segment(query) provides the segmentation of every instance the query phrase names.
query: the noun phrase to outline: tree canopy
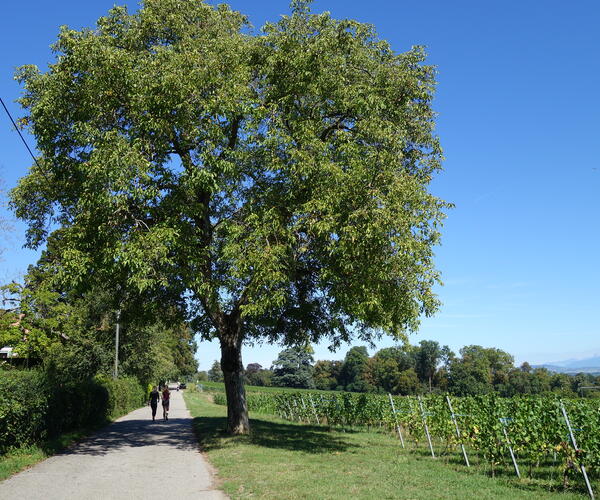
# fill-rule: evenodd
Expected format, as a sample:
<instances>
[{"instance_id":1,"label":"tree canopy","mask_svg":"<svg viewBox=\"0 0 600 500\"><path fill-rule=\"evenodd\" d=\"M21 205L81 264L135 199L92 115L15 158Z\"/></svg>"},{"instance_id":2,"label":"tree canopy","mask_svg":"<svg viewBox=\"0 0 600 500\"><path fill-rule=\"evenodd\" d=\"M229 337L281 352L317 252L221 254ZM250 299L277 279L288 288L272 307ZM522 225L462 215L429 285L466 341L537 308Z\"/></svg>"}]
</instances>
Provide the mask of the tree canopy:
<instances>
[{"instance_id":1,"label":"tree canopy","mask_svg":"<svg viewBox=\"0 0 600 500\"><path fill-rule=\"evenodd\" d=\"M22 66L16 74L24 89L20 102L26 112L20 123L34 134L41 157L11 193L16 215L29 223L27 245L37 247L47 238L49 228L60 226L63 236L61 276L75 283L124 282L141 290L167 288L185 298L194 329L205 339L221 340L221 364L227 389L229 428L233 432L248 432L241 352L243 342L264 341L296 345L328 338L333 348L357 335L364 340L386 333L400 339L417 328L420 316L433 314L439 304L431 288L440 280L433 264L433 251L447 204L428 192L428 185L440 167L441 151L434 129L432 103L436 69L425 64L425 51L419 46L399 54L377 36L373 27L356 21L333 19L328 13L311 14L308 1L293 1L293 13L267 25L257 34L249 34L246 17L224 5L214 7L200 0L146 0L135 14L116 6L91 29L75 30L63 27L55 44L56 59L44 73L34 66Z\"/></svg>"},{"instance_id":2,"label":"tree canopy","mask_svg":"<svg viewBox=\"0 0 600 500\"><path fill-rule=\"evenodd\" d=\"M313 359L311 350L304 347L295 347L286 349L280 352L277 359L273 363L273 368L272 383L277 386L312 389L316 387L313 379L314 369L312 365Z\"/></svg>"},{"instance_id":3,"label":"tree canopy","mask_svg":"<svg viewBox=\"0 0 600 500\"><path fill-rule=\"evenodd\" d=\"M56 271L61 267L61 231L55 231L49 239L48 245L35 266L30 266L22 284L14 283L0 287L0 295L5 310L0 310L0 345L13 347L17 357L40 361L53 376L69 381L85 380L99 373L113 374L116 310L120 310L120 324L119 373L136 376L144 388L148 383L183 376L191 377L197 372L197 363L194 357L196 346L192 332L185 321L185 315L180 303L173 295L142 292L134 288L116 290L109 286L96 283L87 287L74 287L56 281Z\"/></svg>"}]
</instances>

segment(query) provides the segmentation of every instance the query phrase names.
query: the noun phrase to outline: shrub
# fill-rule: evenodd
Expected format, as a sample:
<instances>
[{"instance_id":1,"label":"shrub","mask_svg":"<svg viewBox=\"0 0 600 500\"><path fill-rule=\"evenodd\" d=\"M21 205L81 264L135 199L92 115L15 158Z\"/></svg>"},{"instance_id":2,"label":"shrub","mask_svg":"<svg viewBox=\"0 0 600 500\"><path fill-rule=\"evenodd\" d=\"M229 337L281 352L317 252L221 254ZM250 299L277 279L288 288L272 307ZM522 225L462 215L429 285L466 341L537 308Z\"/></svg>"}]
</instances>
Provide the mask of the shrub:
<instances>
[{"instance_id":1,"label":"shrub","mask_svg":"<svg viewBox=\"0 0 600 500\"><path fill-rule=\"evenodd\" d=\"M215 393L213 396L213 402L218 405L222 405L226 406L227 404L226 395L223 393Z\"/></svg>"},{"instance_id":2,"label":"shrub","mask_svg":"<svg viewBox=\"0 0 600 500\"><path fill-rule=\"evenodd\" d=\"M40 370L17 370L7 371L1 370L0 376L0 453L4 453L9 449L35 443L71 430L97 426L142 406L147 399L144 390L135 377L127 377L115 380L101 376L75 383L62 383Z\"/></svg>"},{"instance_id":3,"label":"shrub","mask_svg":"<svg viewBox=\"0 0 600 500\"><path fill-rule=\"evenodd\" d=\"M144 404L146 400L145 392L135 377L126 377L117 379L113 379L99 376L94 380L108 392L107 417L113 419L125 414L134 409L138 408Z\"/></svg>"},{"instance_id":4,"label":"shrub","mask_svg":"<svg viewBox=\"0 0 600 500\"><path fill-rule=\"evenodd\" d=\"M47 419L48 434L54 437L64 431L103 424L110 416L108 403L109 401L108 390L101 384L94 380L89 379L78 383L57 385L51 384L49 405Z\"/></svg>"},{"instance_id":5,"label":"shrub","mask_svg":"<svg viewBox=\"0 0 600 500\"><path fill-rule=\"evenodd\" d=\"M35 370L27 371L0 371L0 453L5 452L8 448L29 444L45 438L47 434L46 420L48 412L49 394L46 379L43 373Z\"/></svg>"}]
</instances>

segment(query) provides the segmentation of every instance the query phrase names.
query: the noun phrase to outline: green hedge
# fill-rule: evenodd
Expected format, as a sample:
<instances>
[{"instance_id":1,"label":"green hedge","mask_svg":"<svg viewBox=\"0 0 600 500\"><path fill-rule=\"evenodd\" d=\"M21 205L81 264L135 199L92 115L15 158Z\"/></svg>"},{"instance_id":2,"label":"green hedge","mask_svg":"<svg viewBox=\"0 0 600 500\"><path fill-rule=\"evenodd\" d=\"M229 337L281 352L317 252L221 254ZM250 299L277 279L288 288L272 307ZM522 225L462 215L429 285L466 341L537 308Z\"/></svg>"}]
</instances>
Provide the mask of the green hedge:
<instances>
[{"instance_id":1,"label":"green hedge","mask_svg":"<svg viewBox=\"0 0 600 500\"><path fill-rule=\"evenodd\" d=\"M96 379L108 392L107 418L114 419L144 405L148 401L144 390L135 377L127 377L115 380L110 378Z\"/></svg>"},{"instance_id":2,"label":"green hedge","mask_svg":"<svg viewBox=\"0 0 600 500\"><path fill-rule=\"evenodd\" d=\"M41 370L20 370L4 371L0 370L0 453L4 453L10 449L39 442L67 431L96 426L125 414L145 403L145 394L143 389L135 378L124 378L116 380L100 377L72 384L60 384L53 381Z\"/></svg>"},{"instance_id":3,"label":"green hedge","mask_svg":"<svg viewBox=\"0 0 600 500\"><path fill-rule=\"evenodd\" d=\"M46 437L47 433L47 418L49 407L49 396L46 378L41 372L33 371L0 371L0 453L4 452L10 448L33 443Z\"/></svg>"}]
</instances>

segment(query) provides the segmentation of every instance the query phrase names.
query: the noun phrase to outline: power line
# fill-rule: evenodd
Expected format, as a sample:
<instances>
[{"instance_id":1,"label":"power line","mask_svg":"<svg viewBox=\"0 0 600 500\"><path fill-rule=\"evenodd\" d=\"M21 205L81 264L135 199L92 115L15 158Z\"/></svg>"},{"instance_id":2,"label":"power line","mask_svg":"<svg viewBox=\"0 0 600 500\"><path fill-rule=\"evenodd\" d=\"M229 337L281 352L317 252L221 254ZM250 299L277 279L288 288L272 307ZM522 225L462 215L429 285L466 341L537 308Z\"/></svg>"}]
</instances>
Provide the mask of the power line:
<instances>
[{"instance_id":1,"label":"power line","mask_svg":"<svg viewBox=\"0 0 600 500\"><path fill-rule=\"evenodd\" d=\"M20 130L17 126L13 118L1 97L0 96L0 101L5 111L20 137L23 143L27 149L36 164L42 173L46 174L45 173L39 164L37 160L26 141L22 134Z\"/></svg>"}]
</instances>

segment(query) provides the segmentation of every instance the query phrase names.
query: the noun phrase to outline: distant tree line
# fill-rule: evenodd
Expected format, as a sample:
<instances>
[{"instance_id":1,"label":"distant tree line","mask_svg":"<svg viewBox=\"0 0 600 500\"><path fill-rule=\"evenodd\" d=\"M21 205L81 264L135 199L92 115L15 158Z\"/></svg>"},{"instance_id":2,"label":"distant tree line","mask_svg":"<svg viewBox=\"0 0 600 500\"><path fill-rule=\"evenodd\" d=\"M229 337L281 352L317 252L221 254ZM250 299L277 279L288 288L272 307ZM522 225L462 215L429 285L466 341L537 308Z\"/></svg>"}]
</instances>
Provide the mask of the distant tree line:
<instances>
[{"instance_id":1,"label":"distant tree line","mask_svg":"<svg viewBox=\"0 0 600 500\"><path fill-rule=\"evenodd\" d=\"M447 346L442 346L436 341L425 340L414 346L400 346L381 349L370 357L366 346L351 347L343 360L319 360L315 364L310 347L292 347L281 351L269 370L256 363L247 364L245 378L248 385L362 392L389 393L400 395L411 395L432 392L446 392L458 396L464 396L494 393L507 397L523 394L544 394L553 393L566 397L600 397L600 391L581 391L579 387L600 386L600 376L582 373L575 375L551 372L545 368L533 368L527 362L515 367L513 356L503 350L475 345L466 346L460 349L458 355ZM219 363L215 361L210 370L202 375L205 380L223 381Z\"/></svg>"}]
</instances>

